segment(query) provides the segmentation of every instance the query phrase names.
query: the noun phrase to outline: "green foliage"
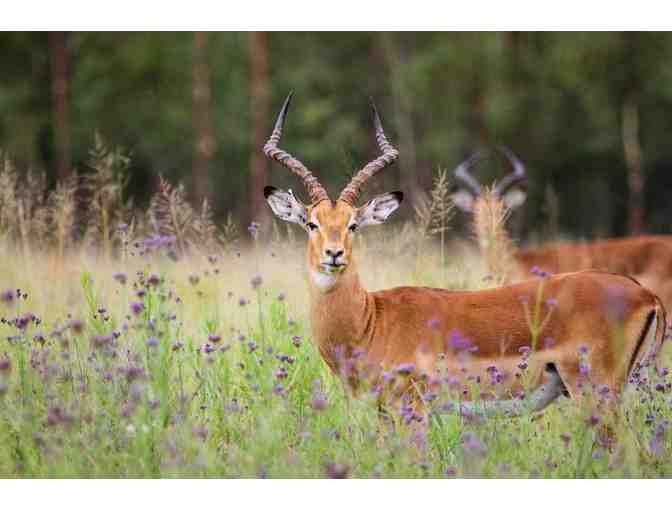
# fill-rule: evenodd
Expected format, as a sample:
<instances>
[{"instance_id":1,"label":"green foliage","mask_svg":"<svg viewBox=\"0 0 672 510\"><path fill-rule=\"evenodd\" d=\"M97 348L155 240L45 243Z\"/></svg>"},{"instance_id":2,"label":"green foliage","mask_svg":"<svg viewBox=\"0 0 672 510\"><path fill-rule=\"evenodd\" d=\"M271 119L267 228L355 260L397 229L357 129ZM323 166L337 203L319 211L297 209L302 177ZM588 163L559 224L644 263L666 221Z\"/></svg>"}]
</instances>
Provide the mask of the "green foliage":
<instances>
[{"instance_id":1,"label":"green foliage","mask_svg":"<svg viewBox=\"0 0 672 510\"><path fill-rule=\"evenodd\" d=\"M369 95L375 96L390 139L402 149L400 164L371 182L370 192L401 186L429 190L435 167L453 168L465 155L482 146L507 144L526 161L530 176L530 202L523 212L524 235L534 230L545 202L545 190L551 185L560 200L560 231L575 236L625 233L627 200L626 171L621 135L622 108L625 98L635 94L640 112L641 139L647 184L647 229L653 232L669 232L670 205L666 195L671 154L666 137L670 130L672 39L669 34L599 33L272 33L268 40L270 110L261 129L271 129L272 117L289 89L297 92L285 134L286 144L334 191L372 155L372 131L366 103ZM173 183L189 179L193 153L192 112L192 35L187 33L74 33L70 35L71 66L69 93L74 168L84 168L97 131L112 145L127 147L133 154L130 194L137 204L147 204L159 173ZM215 219L224 219L229 212L246 219L258 213L248 209L250 154L260 150L251 138L249 33L210 34L207 54L211 70L212 117L217 149L210 168L211 202ZM47 171L49 187L53 189L55 156L47 35L7 33L0 36L4 79L0 85L0 146L10 153L21 170ZM297 187L292 175L273 166L268 177L275 185ZM482 167L484 179L500 177L505 168L493 162Z\"/></svg>"}]
</instances>

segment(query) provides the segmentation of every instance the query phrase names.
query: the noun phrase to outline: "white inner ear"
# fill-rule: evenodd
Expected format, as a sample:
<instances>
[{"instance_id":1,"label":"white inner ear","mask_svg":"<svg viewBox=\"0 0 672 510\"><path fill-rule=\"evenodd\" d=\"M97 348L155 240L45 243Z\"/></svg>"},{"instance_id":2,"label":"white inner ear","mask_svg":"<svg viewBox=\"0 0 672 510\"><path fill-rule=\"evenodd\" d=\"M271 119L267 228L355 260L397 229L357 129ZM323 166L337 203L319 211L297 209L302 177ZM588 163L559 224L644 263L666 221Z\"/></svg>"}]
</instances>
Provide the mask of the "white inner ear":
<instances>
[{"instance_id":1,"label":"white inner ear","mask_svg":"<svg viewBox=\"0 0 672 510\"><path fill-rule=\"evenodd\" d=\"M304 225L307 221L307 212L305 206L293 195L292 191L275 190L272 194L267 197L267 201L273 212L277 217L285 221Z\"/></svg>"},{"instance_id":2,"label":"white inner ear","mask_svg":"<svg viewBox=\"0 0 672 510\"><path fill-rule=\"evenodd\" d=\"M387 193L379 196L372 199L358 210L357 217L357 222L360 227L370 225L383 224L387 219L399 206L400 202L397 196L391 193Z\"/></svg>"},{"instance_id":3,"label":"white inner ear","mask_svg":"<svg viewBox=\"0 0 672 510\"><path fill-rule=\"evenodd\" d=\"M513 188L505 193L502 198L506 207L510 209L514 209L520 206L525 202L527 194L525 191L519 188Z\"/></svg>"},{"instance_id":4,"label":"white inner ear","mask_svg":"<svg viewBox=\"0 0 672 510\"><path fill-rule=\"evenodd\" d=\"M468 190L460 189L449 196L456 206L464 212L470 213L473 212L474 202L474 197Z\"/></svg>"}]
</instances>

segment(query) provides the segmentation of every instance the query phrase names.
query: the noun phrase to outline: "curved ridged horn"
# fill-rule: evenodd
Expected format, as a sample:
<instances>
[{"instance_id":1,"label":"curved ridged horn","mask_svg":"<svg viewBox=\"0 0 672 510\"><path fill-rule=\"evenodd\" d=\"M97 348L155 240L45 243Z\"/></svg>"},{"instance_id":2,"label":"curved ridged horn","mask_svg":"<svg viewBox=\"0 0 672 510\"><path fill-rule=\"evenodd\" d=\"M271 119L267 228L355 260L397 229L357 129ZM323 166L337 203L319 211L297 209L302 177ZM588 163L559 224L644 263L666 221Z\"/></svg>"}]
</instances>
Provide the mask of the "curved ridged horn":
<instances>
[{"instance_id":1,"label":"curved ridged horn","mask_svg":"<svg viewBox=\"0 0 672 510\"><path fill-rule=\"evenodd\" d=\"M276 121L272 134L263 148L264 153L268 158L276 161L286 167L301 179L308 193L313 204L329 198L325 190L314 175L297 159L287 152L277 147L281 137L285 119L293 94L291 91L285 101Z\"/></svg>"},{"instance_id":2,"label":"curved ridged horn","mask_svg":"<svg viewBox=\"0 0 672 510\"><path fill-rule=\"evenodd\" d=\"M470 172L471 168L484 157L485 153L484 151L478 151L457 166L454 172L455 178L462 184L469 189L470 192L475 196L480 196L482 190L481 186L476 179Z\"/></svg>"},{"instance_id":3,"label":"curved ridged horn","mask_svg":"<svg viewBox=\"0 0 672 510\"><path fill-rule=\"evenodd\" d=\"M502 179L502 181L497 184L494 191L500 196L508 190L512 185L520 183L526 183L527 179L524 164L515 155L510 149L504 146L499 146L498 149L507 159L511 164L513 168L513 171Z\"/></svg>"},{"instance_id":4,"label":"curved ridged horn","mask_svg":"<svg viewBox=\"0 0 672 510\"><path fill-rule=\"evenodd\" d=\"M358 172L340 194L339 199L351 205L355 205L364 184L377 173L396 161L399 155L398 150L389 143L384 133L378 112L372 99L371 98L370 103L373 115L376 140L381 151L382 155L370 162Z\"/></svg>"}]
</instances>

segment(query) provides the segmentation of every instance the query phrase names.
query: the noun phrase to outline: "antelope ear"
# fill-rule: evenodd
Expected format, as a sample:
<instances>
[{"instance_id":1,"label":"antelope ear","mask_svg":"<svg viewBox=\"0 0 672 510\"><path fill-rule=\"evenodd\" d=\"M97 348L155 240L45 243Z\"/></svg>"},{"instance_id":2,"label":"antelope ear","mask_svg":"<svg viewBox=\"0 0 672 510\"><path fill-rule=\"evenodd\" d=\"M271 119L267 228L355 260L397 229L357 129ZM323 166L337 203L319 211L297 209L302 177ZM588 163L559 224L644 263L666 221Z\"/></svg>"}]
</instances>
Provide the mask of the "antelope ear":
<instances>
[{"instance_id":1,"label":"antelope ear","mask_svg":"<svg viewBox=\"0 0 672 510\"><path fill-rule=\"evenodd\" d=\"M264 195L270 207L275 215L279 218L285 221L305 226L308 217L306 207L294 195L291 190L285 191L267 185L264 189Z\"/></svg>"},{"instance_id":2,"label":"antelope ear","mask_svg":"<svg viewBox=\"0 0 672 510\"><path fill-rule=\"evenodd\" d=\"M525 202L527 195L527 190L523 187L517 186L513 186L503 194L502 199L505 205L508 209L512 210L521 206Z\"/></svg>"},{"instance_id":3,"label":"antelope ear","mask_svg":"<svg viewBox=\"0 0 672 510\"><path fill-rule=\"evenodd\" d=\"M459 187L450 193L450 197L454 204L461 210L466 213L472 213L474 208L475 198L473 194L469 191L463 188Z\"/></svg>"},{"instance_id":4,"label":"antelope ear","mask_svg":"<svg viewBox=\"0 0 672 510\"><path fill-rule=\"evenodd\" d=\"M357 210L356 221L360 227L371 225L383 224L387 219L400 205L403 200L403 193L399 191L387 193L375 197Z\"/></svg>"}]
</instances>

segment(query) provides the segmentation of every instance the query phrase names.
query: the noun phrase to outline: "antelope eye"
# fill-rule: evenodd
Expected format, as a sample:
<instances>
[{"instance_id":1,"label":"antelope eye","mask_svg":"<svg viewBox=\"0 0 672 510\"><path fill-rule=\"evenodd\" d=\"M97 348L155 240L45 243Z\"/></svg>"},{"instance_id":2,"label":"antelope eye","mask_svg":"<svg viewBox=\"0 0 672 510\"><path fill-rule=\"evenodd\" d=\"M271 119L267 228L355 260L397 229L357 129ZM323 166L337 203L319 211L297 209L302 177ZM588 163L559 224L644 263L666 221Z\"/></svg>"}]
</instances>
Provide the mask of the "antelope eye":
<instances>
[{"instance_id":1,"label":"antelope eye","mask_svg":"<svg viewBox=\"0 0 672 510\"><path fill-rule=\"evenodd\" d=\"M318 227L315 223L311 222L308 222L306 225L309 230L311 231L315 231L319 228Z\"/></svg>"},{"instance_id":2,"label":"antelope eye","mask_svg":"<svg viewBox=\"0 0 672 510\"><path fill-rule=\"evenodd\" d=\"M348 230L351 232L355 232L357 230L358 226L355 222L348 227Z\"/></svg>"}]
</instances>

